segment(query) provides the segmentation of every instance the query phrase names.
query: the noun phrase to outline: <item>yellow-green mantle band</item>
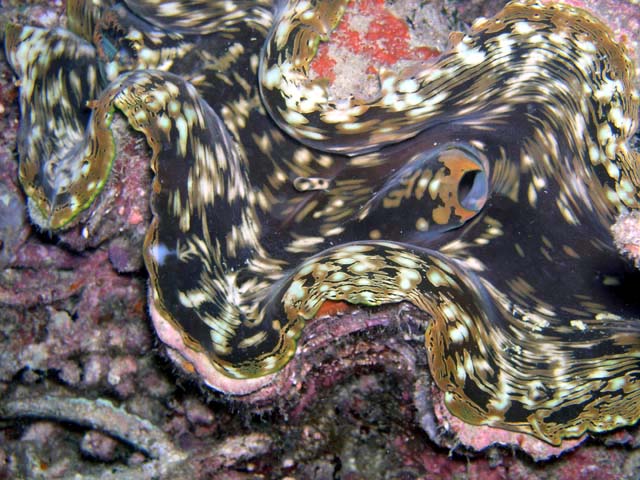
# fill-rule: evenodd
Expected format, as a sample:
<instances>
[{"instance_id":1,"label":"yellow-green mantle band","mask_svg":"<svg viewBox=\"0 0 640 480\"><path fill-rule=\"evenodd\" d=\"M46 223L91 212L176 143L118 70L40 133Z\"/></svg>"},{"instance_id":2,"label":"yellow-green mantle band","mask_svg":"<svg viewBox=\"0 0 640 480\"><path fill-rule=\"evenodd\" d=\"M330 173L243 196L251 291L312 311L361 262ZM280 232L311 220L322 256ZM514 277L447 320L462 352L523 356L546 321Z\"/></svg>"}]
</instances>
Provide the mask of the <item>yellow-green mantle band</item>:
<instances>
[{"instance_id":1,"label":"yellow-green mantle band","mask_svg":"<svg viewBox=\"0 0 640 480\"><path fill-rule=\"evenodd\" d=\"M381 97L366 102L353 99L331 102L323 82L306 76L319 42L327 40L343 14L347 1L293 1L275 10L269 2L174 2L170 12L157 1L130 1L102 10L70 1L72 32L12 26L7 35L7 55L21 81L20 178L29 199L32 220L44 229L59 230L71 225L105 185L115 150L110 125L114 110L122 111L132 127L144 134L152 152L152 220L143 251L150 278L150 311L157 332L179 362L194 368L212 388L244 395L265 385L293 358L304 325L327 299L371 307L409 301L432 317L424 337L431 372L451 412L466 422L526 433L556 445L566 438L632 424L640 418L640 307L633 291L639 275L618 256L608 229L618 214L639 208L639 158L628 144L637 127L638 104L633 65L608 28L587 12L561 4L514 1L494 18L480 20L436 61L408 73L388 72L381 78ZM101 89L101 77L112 82Z\"/></svg>"}]
</instances>

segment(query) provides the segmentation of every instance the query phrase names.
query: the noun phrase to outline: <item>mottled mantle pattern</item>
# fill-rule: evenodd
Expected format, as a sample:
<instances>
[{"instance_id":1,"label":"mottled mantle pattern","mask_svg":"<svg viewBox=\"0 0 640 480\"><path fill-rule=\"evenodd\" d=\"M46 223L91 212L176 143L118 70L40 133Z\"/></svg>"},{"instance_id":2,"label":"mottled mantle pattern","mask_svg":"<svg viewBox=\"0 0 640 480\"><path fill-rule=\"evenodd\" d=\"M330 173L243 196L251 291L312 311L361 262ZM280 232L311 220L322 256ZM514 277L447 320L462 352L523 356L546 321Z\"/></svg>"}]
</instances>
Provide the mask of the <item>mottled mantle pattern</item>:
<instances>
[{"instance_id":1,"label":"mottled mantle pattern","mask_svg":"<svg viewBox=\"0 0 640 480\"><path fill-rule=\"evenodd\" d=\"M496 18L479 20L468 35L454 37L451 48L435 62L404 73L382 72L380 98L367 102L329 99L322 80L309 81L306 74L319 41L325 40L344 12L345 1L291 2L274 8L267 2L191 2L165 9L155 1L132 1L102 10L78 1L69 5L71 31L12 26L7 33L7 54L21 81L20 179L28 196L32 220L44 229L63 230L94 201L107 179L116 150L109 126L116 108L124 113L133 127L144 133L153 152L153 221L147 233L143 255L151 277L150 308L158 334L215 389L242 395L265 386L293 356L302 329L327 299L371 306L409 301L432 316L425 336L430 369L450 411L465 421L527 433L556 445L566 438L632 424L640 417L638 386L640 343L639 309L630 286L638 276L617 254L608 230L617 214L638 208L638 157L626 143L636 129L638 102L630 59L601 22L578 8L524 1L510 3ZM101 77L112 81L101 92Z\"/></svg>"}]
</instances>

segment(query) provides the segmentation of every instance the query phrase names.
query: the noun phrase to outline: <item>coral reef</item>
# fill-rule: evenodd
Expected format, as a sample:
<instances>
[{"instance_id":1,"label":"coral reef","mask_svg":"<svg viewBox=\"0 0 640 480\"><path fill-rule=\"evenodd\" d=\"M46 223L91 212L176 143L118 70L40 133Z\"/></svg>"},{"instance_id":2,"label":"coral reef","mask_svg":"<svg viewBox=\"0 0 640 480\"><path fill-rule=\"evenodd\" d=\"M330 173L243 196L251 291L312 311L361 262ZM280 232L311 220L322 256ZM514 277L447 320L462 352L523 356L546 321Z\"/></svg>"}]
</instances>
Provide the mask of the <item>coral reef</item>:
<instances>
[{"instance_id":1,"label":"coral reef","mask_svg":"<svg viewBox=\"0 0 640 480\"><path fill-rule=\"evenodd\" d=\"M29 225L24 196L18 184L15 143L18 120L17 92L8 65L0 62L0 268L0 478L211 478L307 478L312 479L407 478L556 478L595 479L636 478L640 471L637 449L639 439L637 427L594 437L556 459L561 449L525 447L526 435L504 438L502 446L490 446L497 433L456 423L443 406L442 397L430 379L424 348L424 330L430 318L410 305L369 309L338 305L308 323L300 341L301 356L265 389L242 398L226 398L175 371L156 339L147 313L147 276L142 267L142 241L150 218L148 189L151 179L149 156L143 139L128 129L123 118L113 120L119 140L117 163L97 207L75 229L54 236ZM51 26L64 19L59 5L5 3L2 19ZM478 13L489 14L492 2L468 2L457 9L448 1L446 7L468 21ZM638 236L632 225L626 238ZM637 16L637 9L621 4ZM462 430L468 437L460 443Z\"/></svg>"}]
</instances>

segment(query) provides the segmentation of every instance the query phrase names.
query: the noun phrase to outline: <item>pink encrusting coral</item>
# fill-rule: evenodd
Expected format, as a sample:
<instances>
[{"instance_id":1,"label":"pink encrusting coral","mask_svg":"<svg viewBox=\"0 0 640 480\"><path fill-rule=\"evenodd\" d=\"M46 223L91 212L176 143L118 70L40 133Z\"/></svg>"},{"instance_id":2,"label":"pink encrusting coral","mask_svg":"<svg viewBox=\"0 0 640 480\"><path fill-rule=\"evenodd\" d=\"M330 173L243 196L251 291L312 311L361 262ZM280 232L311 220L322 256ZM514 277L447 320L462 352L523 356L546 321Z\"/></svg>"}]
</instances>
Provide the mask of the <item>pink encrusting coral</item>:
<instances>
[{"instance_id":1,"label":"pink encrusting coral","mask_svg":"<svg viewBox=\"0 0 640 480\"><path fill-rule=\"evenodd\" d=\"M336 98L352 95L365 98L375 95L377 90L378 75L383 68L401 68L405 65L415 64L432 59L438 56L444 43L442 20L434 11L431 20L433 26L426 37L434 44L422 44L425 40L417 35L406 20L401 18L384 0L352 0L336 29L331 34L330 41L321 43L311 65L312 73L318 77L326 79L330 82L332 92ZM416 14L408 8L408 15Z\"/></svg>"},{"instance_id":2,"label":"pink encrusting coral","mask_svg":"<svg viewBox=\"0 0 640 480\"><path fill-rule=\"evenodd\" d=\"M337 28L332 32L330 43L324 43L320 45L317 55L312 64L312 70L319 76L335 82L336 76L334 69L337 59L331 58L330 45L336 48L346 48L354 55L362 55L369 59L368 73L375 74L381 66L389 67L401 60L429 60L440 53L436 48L426 46L412 47L411 42L411 33L409 25L392 12L386 5L384 0L355 0L350 3L350 7L343 17Z\"/></svg>"}]
</instances>

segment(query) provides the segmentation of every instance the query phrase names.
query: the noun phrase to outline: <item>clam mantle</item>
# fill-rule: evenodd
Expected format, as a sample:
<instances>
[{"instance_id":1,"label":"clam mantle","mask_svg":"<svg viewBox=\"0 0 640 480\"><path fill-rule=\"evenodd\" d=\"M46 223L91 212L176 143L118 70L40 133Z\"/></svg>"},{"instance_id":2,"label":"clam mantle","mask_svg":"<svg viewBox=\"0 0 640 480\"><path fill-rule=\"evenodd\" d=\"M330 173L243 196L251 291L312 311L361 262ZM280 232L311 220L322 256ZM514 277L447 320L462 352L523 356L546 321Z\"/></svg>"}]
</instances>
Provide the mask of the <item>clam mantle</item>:
<instances>
[{"instance_id":1,"label":"clam mantle","mask_svg":"<svg viewBox=\"0 0 640 480\"><path fill-rule=\"evenodd\" d=\"M116 150L110 127L115 110L123 113L133 128L143 133L152 151L152 222L145 237L144 258L150 277L149 307L158 335L213 388L239 396L262 388L294 355L304 325L328 299L369 307L408 301L432 316L425 335L429 367L450 411L465 422L527 433L557 446L564 439L635 423L640 416L640 308L631 290L639 275L617 254L609 230L617 215L638 208L638 156L627 143L637 127L638 101L630 59L605 25L585 11L566 5L516 0L492 19L481 19L436 60L409 71L381 73L379 98L331 100L323 80L307 76L319 42L327 40L346 8L346 1L293 1L277 9L267 1L173 2L171 10L149 1L129 1L102 10L86 2L69 2L69 30L11 26L6 33L7 56L20 79L21 124L19 133L20 179L28 198L31 220L43 229L58 232L70 227L93 203L108 179Z\"/></svg>"}]
</instances>

